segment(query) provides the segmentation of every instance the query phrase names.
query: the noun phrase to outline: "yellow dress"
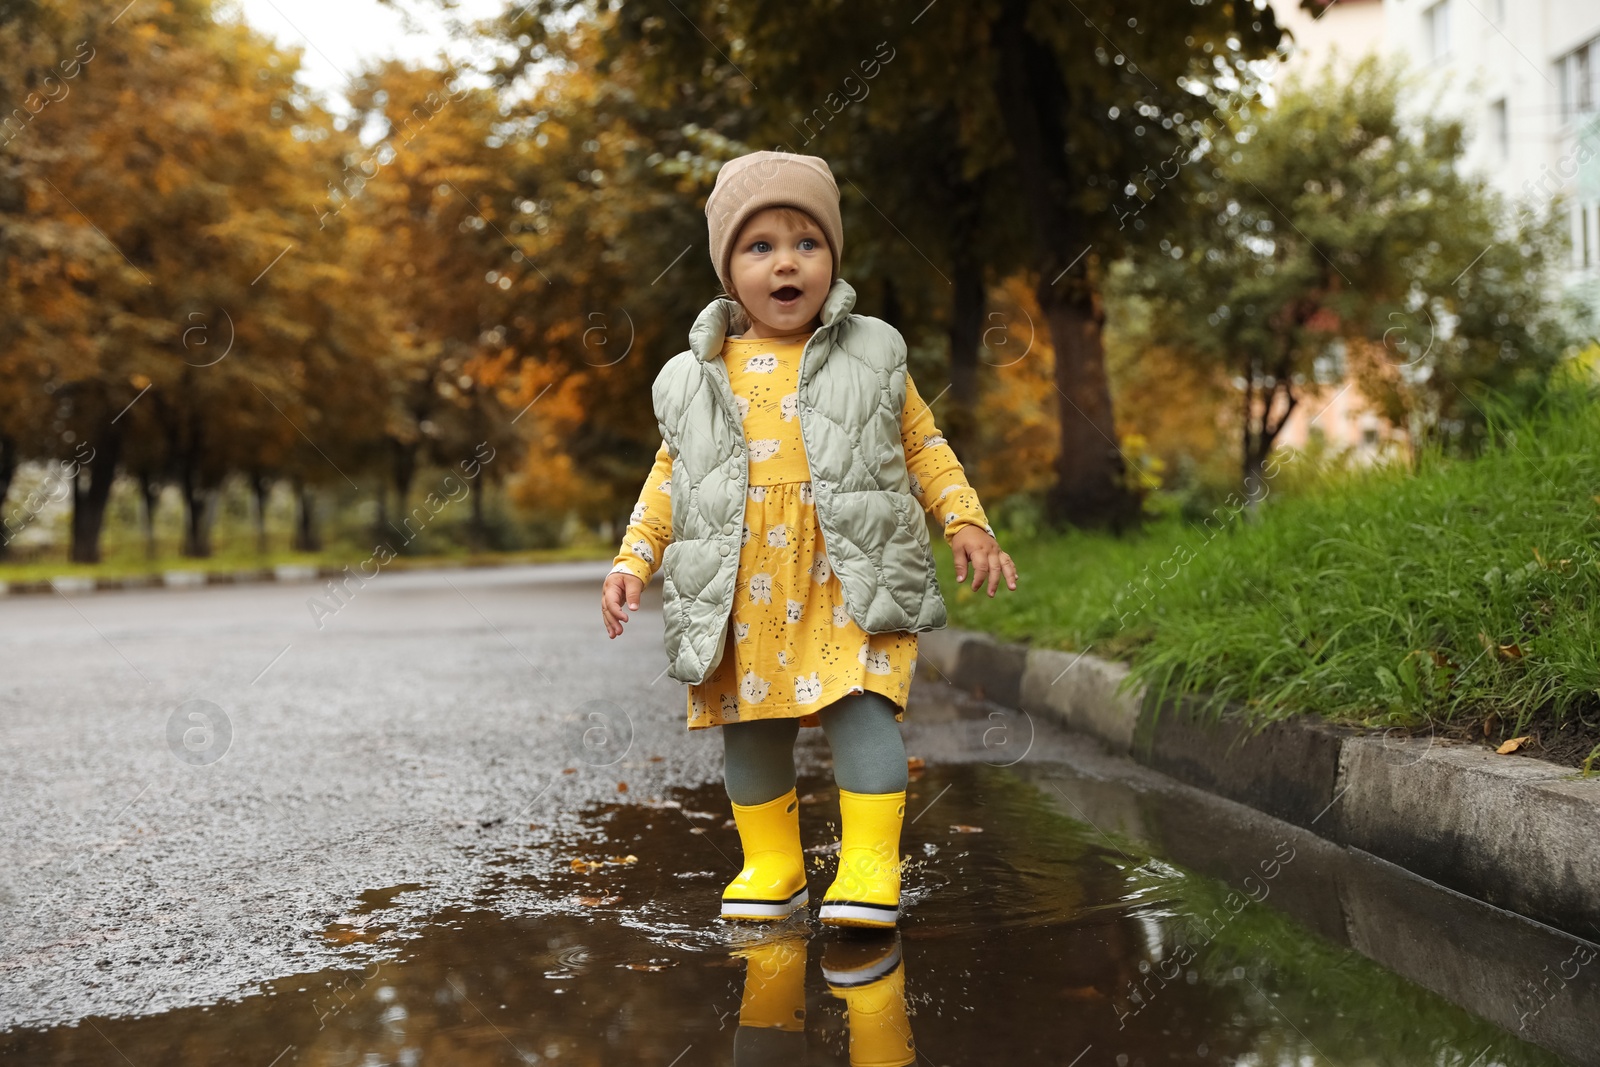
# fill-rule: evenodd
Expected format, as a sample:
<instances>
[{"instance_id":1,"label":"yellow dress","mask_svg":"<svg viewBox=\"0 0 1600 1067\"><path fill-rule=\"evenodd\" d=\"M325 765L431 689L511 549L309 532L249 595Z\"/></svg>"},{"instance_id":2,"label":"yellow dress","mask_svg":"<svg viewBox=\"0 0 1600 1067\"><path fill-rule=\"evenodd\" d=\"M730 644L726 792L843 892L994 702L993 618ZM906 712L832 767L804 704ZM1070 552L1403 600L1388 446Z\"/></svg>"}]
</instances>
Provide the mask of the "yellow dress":
<instances>
[{"instance_id":1,"label":"yellow dress","mask_svg":"<svg viewBox=\"0 0 1600 1067\"><path fill-rule=\"evenodd\" d=\"M816 712L847 694L870 689L894 701L901 721L916 663L917 635L911 631L866 634L849 615L841 585L829 564L815 510L798 417L798 374L808 332L773 338L725 338L722 354L742 417L748 449L750 484L727 648L716 670L701 683L689 686L688 723L691 730L756 719L799 718L801 727L819 725ZM993 535L976 494L909 377L901 430L912 490L924 508L941 520L947 542L963 526L977 525ZM612 570L627 570L648 583L671 540L671 459L663 443L632 514Z\"/></svg>"}]
</instances>

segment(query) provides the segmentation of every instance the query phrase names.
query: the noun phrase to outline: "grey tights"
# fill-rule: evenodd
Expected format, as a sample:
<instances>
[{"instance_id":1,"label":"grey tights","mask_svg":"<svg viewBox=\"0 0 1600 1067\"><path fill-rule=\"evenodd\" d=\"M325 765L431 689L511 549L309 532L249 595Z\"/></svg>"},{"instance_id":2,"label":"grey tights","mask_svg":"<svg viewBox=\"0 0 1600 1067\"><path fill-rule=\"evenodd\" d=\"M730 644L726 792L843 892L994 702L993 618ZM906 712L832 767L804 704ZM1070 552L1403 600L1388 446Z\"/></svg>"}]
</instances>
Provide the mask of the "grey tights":
<instances>
[{"instance_id":1,"label":"grey tights","mask_svg":"<svg viewBox=\"0 0 1600 1067\"><path fill-rule=\"evenodd\" d=\"M835 781L840 789L863 793L890 793L904 791L908 781L907 762L903 743L895 717L896 705L889 698L873 692L848 694L820 711L819 718L833 755ZM792 750L799 731L798 719L771 719L727 724L722 727L725 753L725 785L731 802L748 806L767 802L787 793L797 782Z\"/></svg>"}]
</instances>

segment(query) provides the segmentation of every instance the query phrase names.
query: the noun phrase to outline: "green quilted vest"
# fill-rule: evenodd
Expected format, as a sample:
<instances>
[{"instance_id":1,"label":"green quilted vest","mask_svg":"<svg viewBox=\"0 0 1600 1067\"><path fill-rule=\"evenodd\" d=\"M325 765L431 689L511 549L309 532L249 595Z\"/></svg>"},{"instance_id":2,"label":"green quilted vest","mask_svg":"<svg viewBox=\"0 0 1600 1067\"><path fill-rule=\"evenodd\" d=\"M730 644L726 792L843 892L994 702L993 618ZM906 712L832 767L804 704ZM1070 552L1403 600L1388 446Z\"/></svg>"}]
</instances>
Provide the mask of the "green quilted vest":
<instances>
[{"instance_id":1,"label":"green quilted vest","mask_svg":"<svg viewBox=\"0 0 1600 1067\"><path fill-rule=\"evenodd\" d=\"M879 318L851 313L856 291L842 279L836 279L823 304L820 327L806 343L799 373L798 414L802 441L811 474L812 495L829 563L841 584L850 617L867 633L932 630L948 624L923 509L912 491L899 429L906 393L906 344L897 330ZM665 644L671 678L694 685L714 672L723 654L736 584L750 473L744 431L721 352L728 328L738 310L733 300L718 297L701 312L690 331L690 348L668 360L651 386L658 426L673 462L671 479L672 539L662 559Z\"/></svg>"}]
</instances>

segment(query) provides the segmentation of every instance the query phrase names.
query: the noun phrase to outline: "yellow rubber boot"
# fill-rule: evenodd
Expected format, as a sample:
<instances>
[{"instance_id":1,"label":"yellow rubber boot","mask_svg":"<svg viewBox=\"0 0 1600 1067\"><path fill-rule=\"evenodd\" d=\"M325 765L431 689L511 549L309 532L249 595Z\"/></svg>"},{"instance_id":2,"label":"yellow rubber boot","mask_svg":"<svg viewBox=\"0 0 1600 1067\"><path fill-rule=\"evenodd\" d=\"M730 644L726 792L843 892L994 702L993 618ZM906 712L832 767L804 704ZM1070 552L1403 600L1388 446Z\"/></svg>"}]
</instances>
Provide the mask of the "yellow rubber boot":
<instances>
[{"instance_id":1,"label":"yellow rubber boot","mask_svg":"<svg viewBox=\"0 0 1600 1067\"><path fill-rule=\"evenodd\" d=\"M746 971L739 1015L739 1026L803 1032L805 1024L805 974L808 944L802 937L786 937L781 939L735 949L731 954L746 959Z\"/></svg>"},{"instance_id":2,"label":"yellow rubber boot","mask_svg":"<svg viewBox=\"0 0 1600 1067\"><path fill-rule=\"evenodd\" d=\"M765 804L746 806L733 803L732 808L744 855L744 868L723 891L721 916L726 919L768 921L785 918L808 902L804 863L799 836L797 793L793 790Z\"/></svg>"},{"instance_id":3,"label":"yellow rubber boot","mask_svg":"<svg viewBox=\"0 0 1600 1067\"><path fill-rule=\"evenodd\" d=\"M840 788L841 836L838 875L825 894L820 913L821 921L830 925L882 928L894 928L899 918L900 880L899 845L905 807L905 792L878 794L855 793Z\"/></svg>"},{"instance_id":4,"label":"yellow rubber boot","mask_svg":"<svg viewBox=\"0 0 1600 1067\"><path fill-rule=\"evenodd\" d=\"M897 935L879 944L829 944L823 955L823 973L831 993L846 1003L849 1040L849 1061L852 1067L904 1067L915 1062L916 1054L905 1003L904 969Z\"/></svg>"}]
</instances>

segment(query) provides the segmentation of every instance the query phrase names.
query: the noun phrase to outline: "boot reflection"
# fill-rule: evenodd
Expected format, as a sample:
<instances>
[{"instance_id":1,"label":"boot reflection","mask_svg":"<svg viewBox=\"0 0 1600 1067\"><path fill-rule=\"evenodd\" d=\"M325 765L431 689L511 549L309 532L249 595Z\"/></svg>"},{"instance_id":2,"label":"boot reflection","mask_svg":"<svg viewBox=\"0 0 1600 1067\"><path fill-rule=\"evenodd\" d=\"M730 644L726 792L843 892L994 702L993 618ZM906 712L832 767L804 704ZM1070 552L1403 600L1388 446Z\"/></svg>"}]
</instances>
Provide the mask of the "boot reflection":
<instances>
[{"instance_id":1,"label":"boot reflection","mask_svg":"<svg viewBox=\"0 0 1600 1067\"><path fill-rule=\"evenodd\" d=\"M846 1002L851 1067L904 1067L915 1062L916 1054L906 1009L904 989L904 972L899 933L841 938L830 942L823 953L823 973L831 993Z\"/></svg>"},{"instance_id":2,"label":"boot reflection","mask_svg":"<svg viewBox=\"0 0 1600 1067\"><path fill-rule=\"evenodd\" d=\"M733 1050L733 1067L789 1067L802 1061L806 1051L805 1024L805 977L807 946L804 937L791 936L772 939L733 950L733 954L746 958L746 974Z\"/></svg>"}]
</instances>

